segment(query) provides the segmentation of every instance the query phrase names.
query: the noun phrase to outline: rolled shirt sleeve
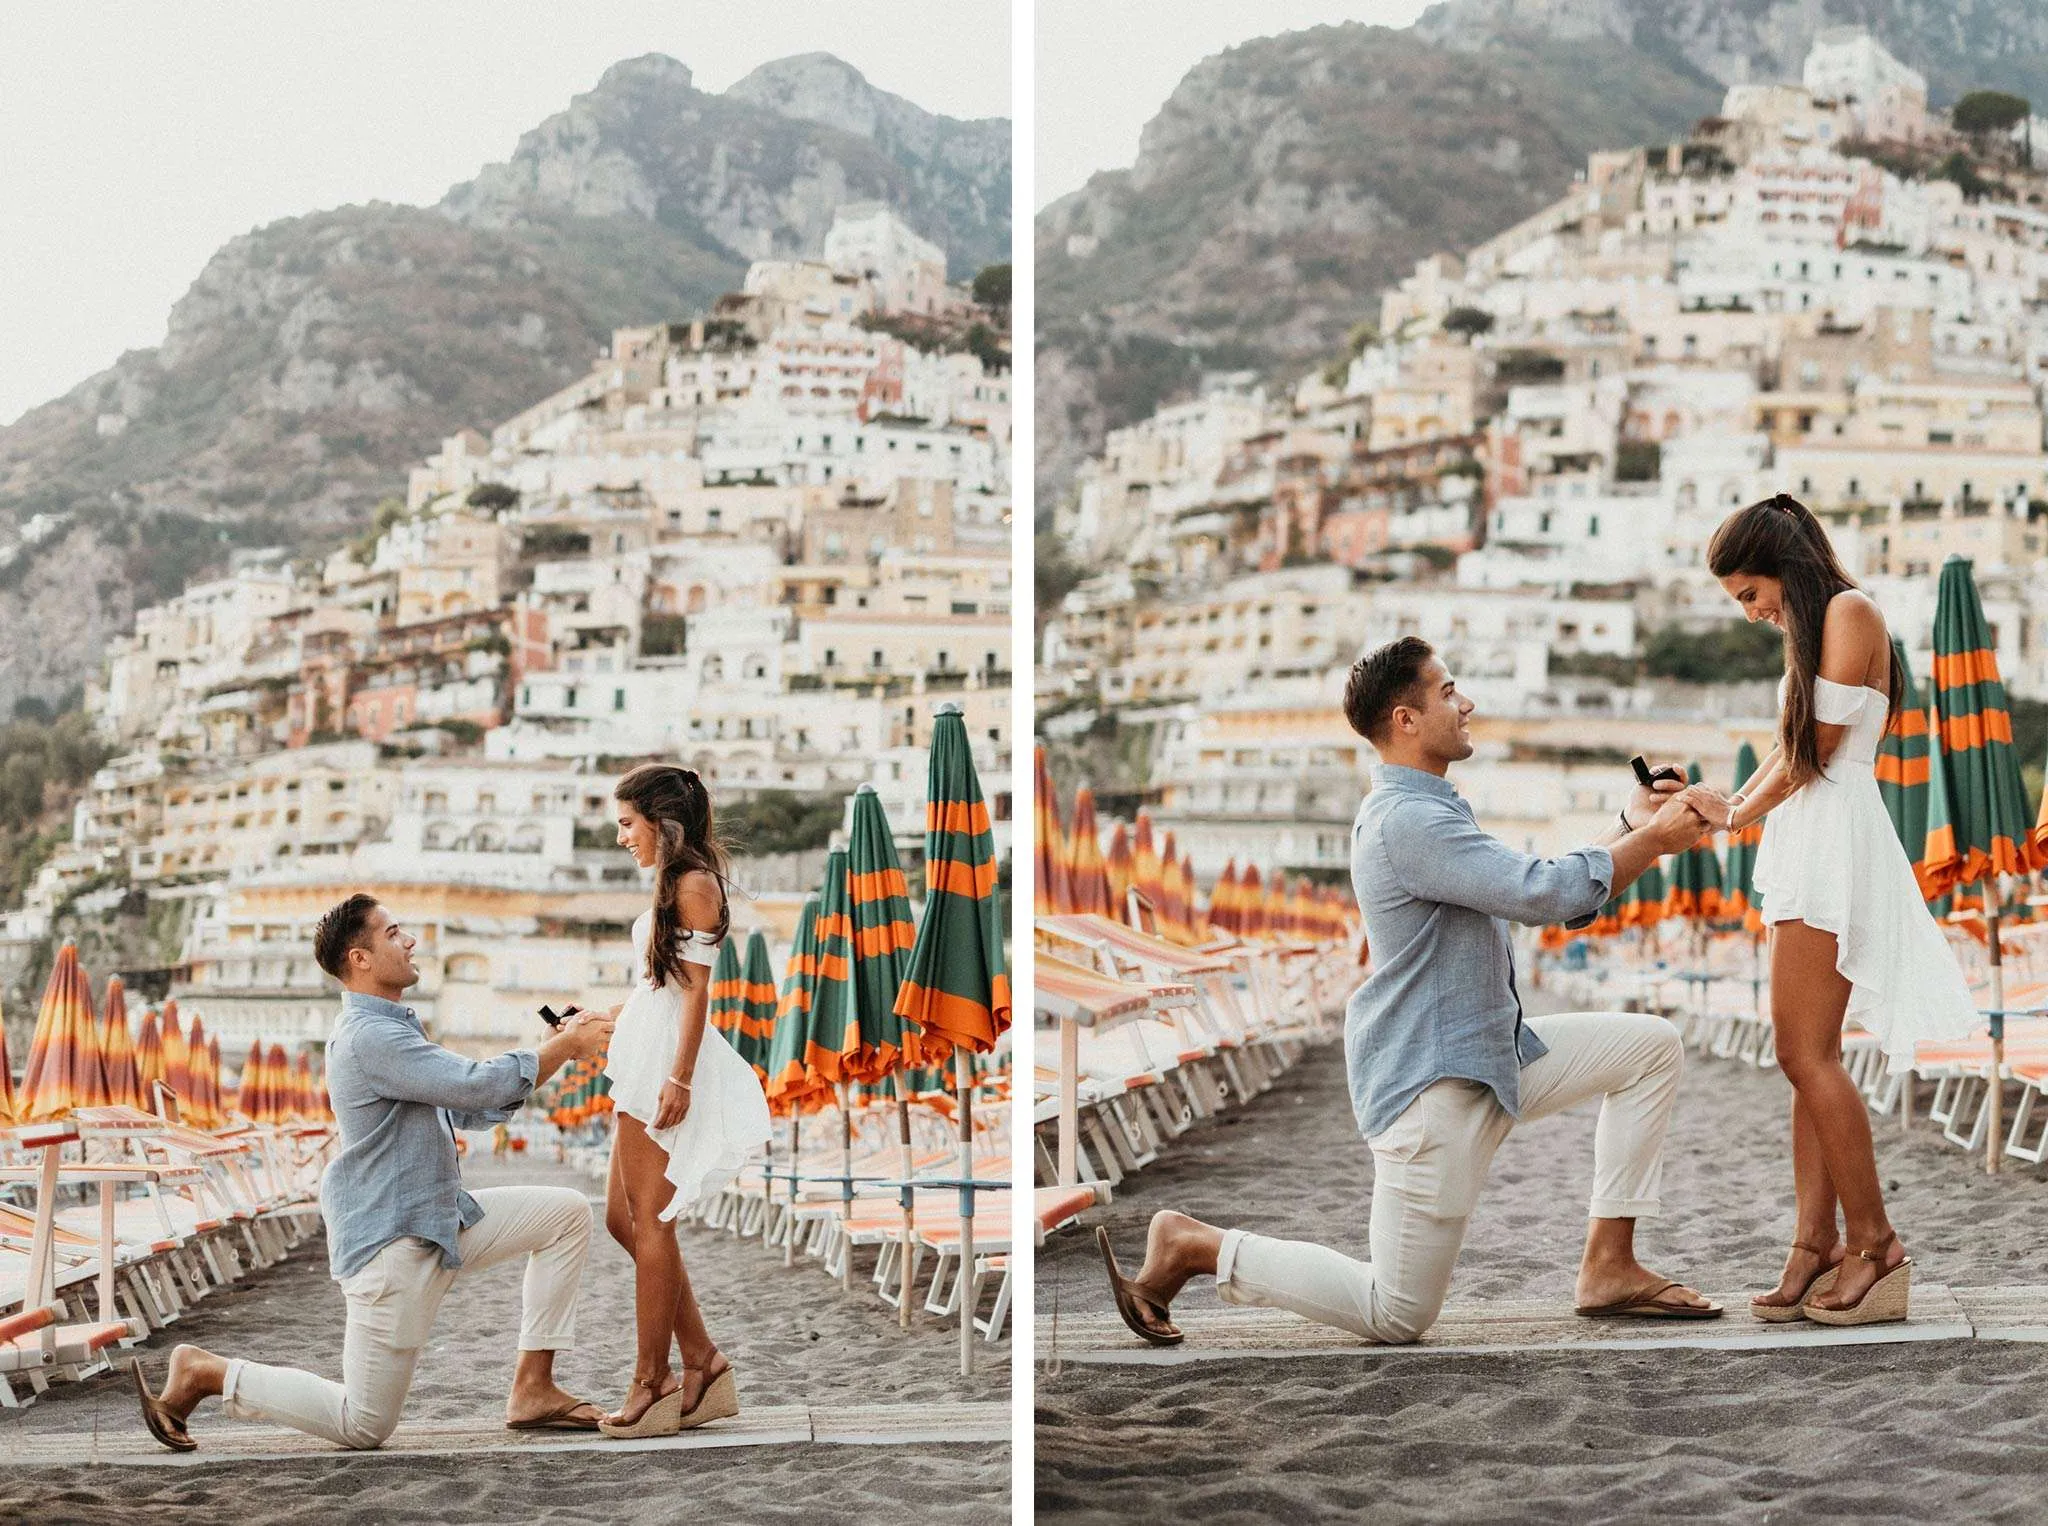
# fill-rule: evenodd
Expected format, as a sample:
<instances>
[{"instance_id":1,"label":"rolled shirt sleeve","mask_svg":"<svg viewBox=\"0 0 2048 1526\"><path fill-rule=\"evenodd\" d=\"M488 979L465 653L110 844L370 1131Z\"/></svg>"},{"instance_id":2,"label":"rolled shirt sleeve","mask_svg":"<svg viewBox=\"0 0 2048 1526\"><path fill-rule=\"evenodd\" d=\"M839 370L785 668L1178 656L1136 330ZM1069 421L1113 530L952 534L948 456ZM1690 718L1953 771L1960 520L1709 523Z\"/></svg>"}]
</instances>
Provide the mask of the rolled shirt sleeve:
<instances>
[{"instance_id":1,"label":"rolled shirt sleeve","mask_svg":"<svg viewBox=\"0 0 2048 1526\"><path fill-rule=\"evenodd\" d=\"M461 1110L449 1109L449 1115L452 1126L462 1130L484 1129L509 1121L534 1088L538 1072L538 1054L532 1050L517 1050L499 1058L510 1058L519 1061L524 1084L524 1091L518 1100L502 1108Z\"/></svg>"},{"instance_id":2,"label":"rolled shirt sleeve","mask_svg":"<svg viewBox=\"0 0 2048 1526\"><path fill-rule=\"evenodd\" d=\"M1518 853L1482 830L1461 805L1416 799L1402 802L1386 816L1382 830L1389 861L1400 886L1415 898L1464 906L1495 917L1532 925L1559 923L1572 927L1588 925L1611 894L1613 858L1605 847L1588 846L1551 859Z\"/></svg>"}]
</instances>

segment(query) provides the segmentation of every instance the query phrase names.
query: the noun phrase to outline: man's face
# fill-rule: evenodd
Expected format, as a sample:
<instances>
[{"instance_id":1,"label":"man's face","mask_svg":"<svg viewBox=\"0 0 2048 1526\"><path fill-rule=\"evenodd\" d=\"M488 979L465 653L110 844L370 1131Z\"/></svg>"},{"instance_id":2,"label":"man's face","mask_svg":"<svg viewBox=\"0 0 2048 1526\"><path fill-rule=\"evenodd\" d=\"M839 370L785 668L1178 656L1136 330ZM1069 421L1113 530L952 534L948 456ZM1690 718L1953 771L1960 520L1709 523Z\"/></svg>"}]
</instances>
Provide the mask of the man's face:
<instances>
[{"instance_id":1,"label":"man's face","mask_svg":"<svg viewBox=\"0 0 2048 1526\"><path fill-rule=\"evenodd\" d=\"M347 951L351 968L366 976L375 984L387 989L408 989L420 980L420 972L412 956L417 942L379 905L371 910L363 942Z\"/></svg>"},{"instance_id":2,"label":"man's face","mask_svg":"<svg viewBox=\"0 0 2048 1526\"><path fill-rule=\"evenodd\" d=\"M1469 758L1474 750L1467 721L1476 706L1459 692L1443 661L1433 655L1425 662L1410 701L1396 706L1393 715L1393 737L1403 748L1429 761L1445 764Z\"/></svg>"}]
</instances>

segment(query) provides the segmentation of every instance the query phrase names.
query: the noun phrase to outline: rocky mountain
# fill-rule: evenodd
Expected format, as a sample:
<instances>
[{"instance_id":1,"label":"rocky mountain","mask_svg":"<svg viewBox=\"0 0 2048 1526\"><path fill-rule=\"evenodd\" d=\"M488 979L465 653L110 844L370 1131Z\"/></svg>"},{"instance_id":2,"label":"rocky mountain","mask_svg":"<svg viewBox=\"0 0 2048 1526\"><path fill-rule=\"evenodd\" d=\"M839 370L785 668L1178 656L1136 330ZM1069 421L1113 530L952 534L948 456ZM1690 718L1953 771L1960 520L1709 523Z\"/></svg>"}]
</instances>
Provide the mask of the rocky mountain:
<instances>
[{"instance_id":1,"label":"rocky mountain","mask_svg":"<svg viewBox=\"0 0 2048 1526\"><path fill-rule=\"evenodd\" d=\"M1162 400L1190 392L1204 369L1252 367L1286 379L1338 351L1350 326L1376 316L1378 293L1429 252L1467 248L1557 197L1594 148L1660 143L1715 109L1728 82L1795 78L1821 26L1865 24L1903 60L1927 74L1937 103L1982 86L2018 90L2048 110L2048 0L1447 0L1405 32L1352 24L1258 39L1205 60L1190 71L1145 131L1135 165L1099 176L1037 217L1037 503L1047 513L1108 429L1144 416Z\"/></svg>"},{"instance_id":2,"label":"rocky mountain","mask_svg":"<svg viewBox=\"0 0 2048 1526\"><path fill-rule=\"evenodd\" d=\"M1691 66L1652 58L1606 35L1468 53L1407 32L1350 23L1254 40L1206 59L1190 71L1145 130L1133 168L1105 173L1039 213L1037 232L1039 506L1047 512L1105 432L1192 388L1203 370L1247 367L1286 377L1341 349L1348 329L1377 315L1377 294L1429 252L1466 248L1555 199L1594 148L1660 140L1685 129L1719 102L1721 87Z\"/></svg>"},{"instance_id":3,"label":"rocky mountain","mask_svg":"<svg viewBox=\"0 0 2048 1526\"><path fill-rule=\"evenodd\" d=\"M820 54L768 64L722 95L697 90L685 65L654 54L613 66L595 87L522 138L510 159L451 189L434 209L368 204L286 219L227 242L172 310L163 345L135 352L0 431L0 545L38 513L64 513L67 527L0 571L0 717L24 694L53 699L97 669L106 634L240 544L279 543L318 550L361 531L377 498L403 492L405 469L462 425L488 427L581 373L614 326L687 316L736 284L750 258L818 253L835 208L848 200L881 199L947 248L956 276L1009 257L1009 124L942 119L869 85L854 69ZM93 600L69 625L49 622L49 589Z\"/></svg>"},{"instance_id":4,"label":"rocky mountain","mask_svg":"<svg viewBox=\"0 0 2048 1526\"><path fill-rule=\"evenodd\" d=\"M1471 50L1538 35L1566 41L1606 37L1665 58L1682 60L1723 84L1796 78L1818 29L1850 24L1866 28L1897 56L1928 77L1931 99L1945 105L1972 89L1995 88L2025 95L2048 112L2048 0L1785 0L1448 0L1427 10L1414 28L1419 36L1452 48Z\"/></svg>"}]
</instances>

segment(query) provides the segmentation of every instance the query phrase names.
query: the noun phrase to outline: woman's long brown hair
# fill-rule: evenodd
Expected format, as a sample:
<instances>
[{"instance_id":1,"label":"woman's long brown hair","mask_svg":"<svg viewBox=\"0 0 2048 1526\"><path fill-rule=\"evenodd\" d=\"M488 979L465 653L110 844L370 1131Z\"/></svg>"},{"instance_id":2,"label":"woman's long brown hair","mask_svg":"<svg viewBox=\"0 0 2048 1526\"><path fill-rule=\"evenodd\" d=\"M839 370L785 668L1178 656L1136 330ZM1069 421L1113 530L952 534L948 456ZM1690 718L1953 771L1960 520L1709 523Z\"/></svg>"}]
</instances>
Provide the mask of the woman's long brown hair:
<instances>
[{"instance_id":1,"label":"woman's long brown hair","mask_svg":"<svg viewBox=\"0 0 2048 1526\"><path fill-rule=\"evenodd\" d=\"M1778 738L1794 784L1804 784L1820 772L1814 698L1826 609L1837 593L1859 587L1840 564L1824 528L1805 506L1787 494L1778 494L1742 509L1721 522L1707 549L1708 568L1717 579L1741 574L1778 579L1785 618L1784 653L1789 681ZM1888 643L1888 723L1897 716L1903 700L1903 676L1891 658Z\"/></svg>"},{"instance_id":2,"label":"woman's long brown hair","mask_svg":"<svg viewBox=\"0 0 2048 1526\"><path fill-rule=\"evenodd\" d=\"M725 892L729 876L728 856L716 834L710 797L697 772L673 765L650 763L632 769L615 787L615 799L634 808L654 827L656 835L656 874L652 928L646 956L646 979L659 988L673 979L680 987L688 988L687 962L681 959L678 946L683 931L678 903L680 882L688 872L703 871L717 879L720 895L715 937L722 940L729 931L730 911Z\"/></svg>"}]
</instances>

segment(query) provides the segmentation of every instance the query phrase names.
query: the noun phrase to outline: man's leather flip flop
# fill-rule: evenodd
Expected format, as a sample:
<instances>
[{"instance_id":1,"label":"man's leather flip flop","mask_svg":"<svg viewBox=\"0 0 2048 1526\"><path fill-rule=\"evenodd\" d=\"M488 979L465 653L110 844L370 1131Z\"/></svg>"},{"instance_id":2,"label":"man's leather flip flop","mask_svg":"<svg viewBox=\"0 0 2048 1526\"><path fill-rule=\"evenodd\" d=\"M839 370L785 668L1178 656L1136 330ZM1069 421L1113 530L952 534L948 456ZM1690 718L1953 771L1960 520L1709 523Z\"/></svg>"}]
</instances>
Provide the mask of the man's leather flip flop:
<instances>
[{"instance_id":1,"label":"man's leather flip flop","mask_svg":"<svg viewBox=\"0 0 2048 1526\"><path fill-rule=\"evenodd\" d=\"M1095 1237L1104 1261L1118 1312L1131 1331L1153 1345L1168 1346L1180 1344L1184 1338L1183 1333L1171 1325L1167 1307L1148 1295L1139 1284L1122 1274L1114 1256L1107 1228L1096 1226ZM1140 1313L1140 1305L1166 1327L1167 1333L1146 1325Z\"/></svg>"},{"instance_id":2,"label":"man's leather flip flop","mask_svg":"<svg viewBox=\"0 0 2048 1526\"><path fill-rule=\"evenodd\" d=\"M1577 1307L1574 1312L1580 1317L1593 1318L1636 1317L1644 1318L1697 1320L1721 1317L1724 1311L1719 1305L1710 1302L1702 1306L1673 1304L1658 1301L1665 1292L1684 1285L1675 1280L1667 1280L1642 1289L1620 1300L1602 1305Z\"/></svg>"},{"instance_id":3,"label":"man's leather flip flop","mask_svg":"<svg viewBox=\"0 0 2048 1526\"><path fill-rule=\"evenodd\" d=\"M597 1431L604 1417L598 1407L590 1401L576 1400L546 1415L506 1423L506 1429L516 1431L553 1430L582 1431ZM595 1412L588 1418L580 1416L575 1412L585 1409Z\"/></svg>"},{"instance_id":4,"label":"man's leather flip flop","mask_svg":"<svg viewBox=\"0 0 2048 1526\"><path fill-rule=\"evenodd\" d=\"M197 1444L187 1432L183 1424L172 1416L157 1398L150 1393L140 1360L133 1360L131 1368L143 1419L152 1436L162 1445L174 1451L188 1452L197 1451Z\"/></svg>"}]
</instances>

